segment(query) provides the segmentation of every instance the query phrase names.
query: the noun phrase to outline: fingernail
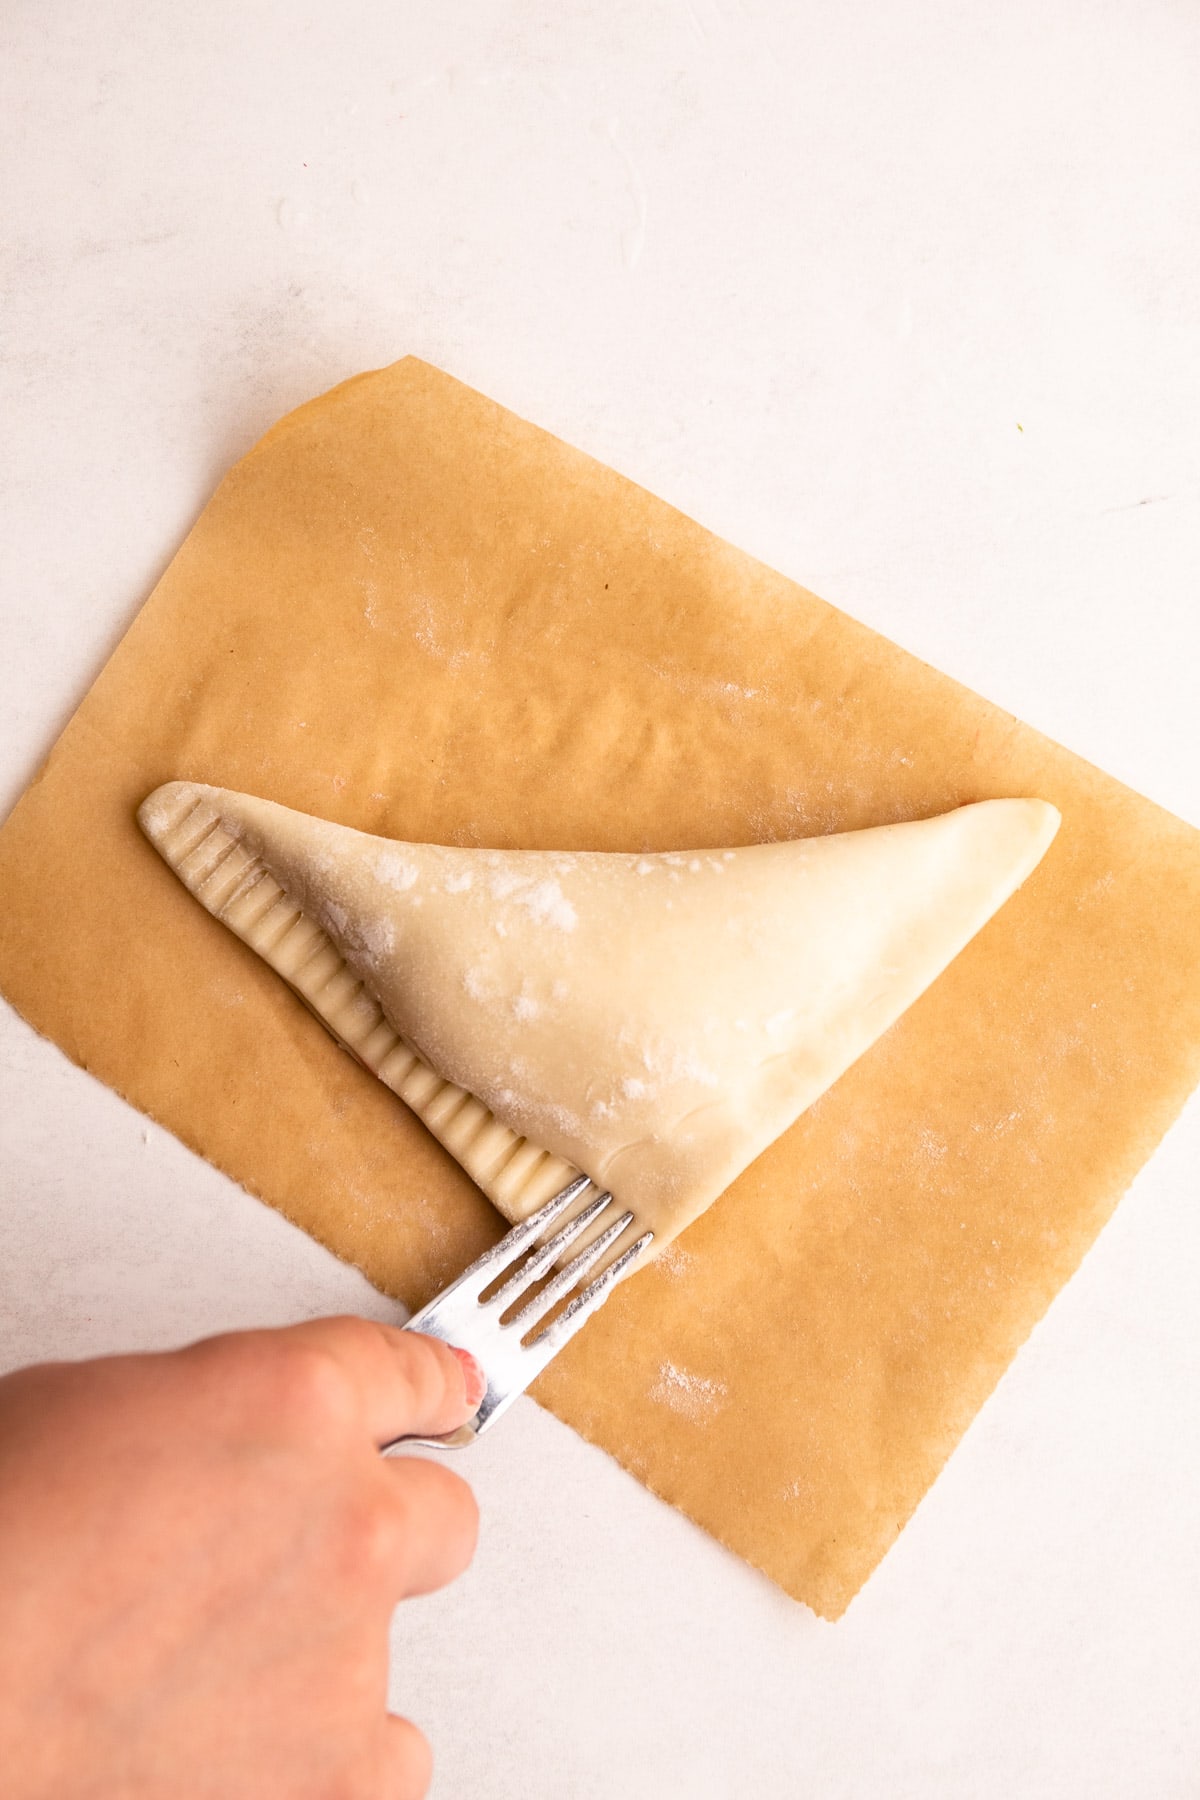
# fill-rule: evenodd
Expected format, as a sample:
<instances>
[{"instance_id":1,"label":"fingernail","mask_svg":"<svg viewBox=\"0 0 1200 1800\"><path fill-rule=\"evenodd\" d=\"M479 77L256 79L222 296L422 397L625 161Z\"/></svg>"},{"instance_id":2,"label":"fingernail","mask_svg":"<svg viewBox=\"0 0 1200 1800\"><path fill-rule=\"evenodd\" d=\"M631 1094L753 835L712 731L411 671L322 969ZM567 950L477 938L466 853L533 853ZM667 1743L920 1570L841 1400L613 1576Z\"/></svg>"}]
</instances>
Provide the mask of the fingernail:
<instances>
[{"instance_id":1,"label":"fingernail","mask_svg":"<svg viewBox=\"0 0 1200 1800\"><path fill-rule=\"evenodd\" d=\"M473 1413L477 1410L487 1390L487 1381L481 1366L472 1354L466 1350L455 1346L449 1346L462 1366L466 1401Z\"/></svg>"}]
</instances>

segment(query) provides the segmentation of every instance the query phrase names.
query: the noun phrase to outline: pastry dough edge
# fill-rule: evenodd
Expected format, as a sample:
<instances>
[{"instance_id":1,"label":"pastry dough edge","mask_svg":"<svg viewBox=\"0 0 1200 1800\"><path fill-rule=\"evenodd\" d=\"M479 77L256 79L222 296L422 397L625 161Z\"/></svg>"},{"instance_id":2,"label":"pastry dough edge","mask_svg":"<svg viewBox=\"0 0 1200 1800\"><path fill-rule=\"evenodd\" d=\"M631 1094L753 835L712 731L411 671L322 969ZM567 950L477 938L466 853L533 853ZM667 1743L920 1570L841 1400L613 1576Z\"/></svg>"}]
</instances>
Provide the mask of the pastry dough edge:
<instances>
[{"instance_id":1,"label":"pastry dough edge","mask_svg":"<svg viewBox=\"0 0 1200 1800\"><path fill-rule=\"evenodd\" d=\"M514 1131L471 1092L441 1077L390 1022L376 994L325 931L293 896L247 833L234 827L200 783L172 782L155 789L139 806L136 819L143 833L195 899L263 960L284 981L342 1048L401 1099L509 1220L526 1217L580 1173L574 1166Z\"/></svg>"}]
</instances>

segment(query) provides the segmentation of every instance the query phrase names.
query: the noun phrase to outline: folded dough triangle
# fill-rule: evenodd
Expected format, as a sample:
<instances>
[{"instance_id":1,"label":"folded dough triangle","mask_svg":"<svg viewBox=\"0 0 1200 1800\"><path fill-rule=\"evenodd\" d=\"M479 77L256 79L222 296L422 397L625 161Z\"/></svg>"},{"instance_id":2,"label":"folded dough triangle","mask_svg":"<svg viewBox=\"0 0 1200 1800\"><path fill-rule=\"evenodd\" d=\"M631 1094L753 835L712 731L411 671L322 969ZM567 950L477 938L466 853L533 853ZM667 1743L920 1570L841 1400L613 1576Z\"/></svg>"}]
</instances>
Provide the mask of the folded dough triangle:
<instances>
[{"instance_id":1,"label":"folded dough triangle","mask_svg":"<svg viewBox=\"0 0 1200 1800\"><path fill-rule=\"evenodd\" d=\"M153 792L138 811L143 831L194 895L285 978L338 1039L409 1104L506 1216L522 1217L582 1169L656 1233L656 1251L694 1219L918 997L1036 866L1059 826L1058 811L1040 800L988 800L924 821L735 849L645 855L465 849L376 838L245 794L175 782Z\"/></svg>"}]
</instances>

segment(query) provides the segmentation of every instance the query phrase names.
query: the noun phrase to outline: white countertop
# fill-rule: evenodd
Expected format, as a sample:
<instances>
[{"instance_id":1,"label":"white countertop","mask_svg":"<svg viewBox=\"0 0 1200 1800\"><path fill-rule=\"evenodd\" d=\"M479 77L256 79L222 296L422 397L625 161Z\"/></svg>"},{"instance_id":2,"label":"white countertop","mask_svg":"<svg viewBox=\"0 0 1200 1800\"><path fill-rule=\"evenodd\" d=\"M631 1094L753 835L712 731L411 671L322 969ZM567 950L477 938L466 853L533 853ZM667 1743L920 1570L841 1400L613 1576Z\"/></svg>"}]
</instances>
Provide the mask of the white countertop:
<instances>
[{"instance_id":1,"label":"white countertop","mask_svg":"<svg viewBox=\"0 0 1200 1800\"><path fill-rule=\"evenodd\" d=\"M1200 14L1180 2L886 0L341 0L9 5L0 24L0 162L6 177L0 808L14 800L224 470L282 411L353 372L414 351L583 447L1197 824L1200 511ZM1192 1105L987 1406L885 1564L836 1627L793 1604L528 1401L471 1458L485 1523L476 1566L455 1589L400 1611L393 1697L434 1739L439 1800L1171 1800L1200 1793L1200 1106ZM0 1006L0 1364L174 1343L212 1330L354 1308L390 1313L363 1281L95 1084Z\"/></svg>"}]
</instances>

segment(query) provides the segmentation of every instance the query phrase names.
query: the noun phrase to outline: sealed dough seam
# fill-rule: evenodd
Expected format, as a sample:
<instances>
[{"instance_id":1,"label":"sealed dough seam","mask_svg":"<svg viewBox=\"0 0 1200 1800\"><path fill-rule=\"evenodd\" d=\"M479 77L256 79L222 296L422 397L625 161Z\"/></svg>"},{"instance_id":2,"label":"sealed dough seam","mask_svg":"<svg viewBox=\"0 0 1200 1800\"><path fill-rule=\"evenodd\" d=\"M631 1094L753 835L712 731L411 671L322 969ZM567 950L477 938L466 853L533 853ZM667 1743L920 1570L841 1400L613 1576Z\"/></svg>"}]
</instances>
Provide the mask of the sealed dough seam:
<instances>
[{"instance_id":1,"label":"sealed dough seam","mask_svg":"<svg viewBox=\"0 0 1200 1800\"><path fill-rule=\"evenodd\" d=\"M155 841L168 865L203 906L278 973L335 1040L408 1105L490 1199L510 1219L525 1216L571 1181L580 1171L504 1125L477 1096L439 1075L392 1025L375 995L265 862L234 833L217 807L204 797L184 789L177 818L160 822Z\"/></svg>"}]
</instances>

